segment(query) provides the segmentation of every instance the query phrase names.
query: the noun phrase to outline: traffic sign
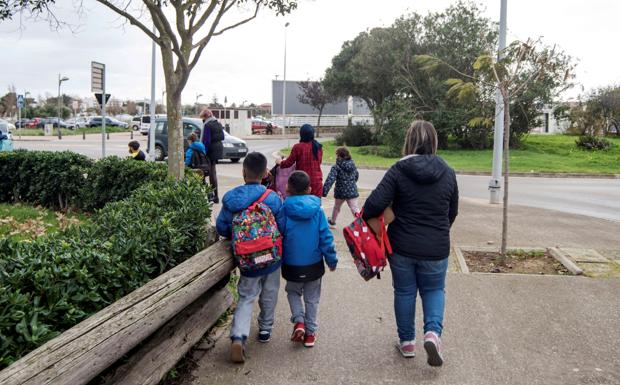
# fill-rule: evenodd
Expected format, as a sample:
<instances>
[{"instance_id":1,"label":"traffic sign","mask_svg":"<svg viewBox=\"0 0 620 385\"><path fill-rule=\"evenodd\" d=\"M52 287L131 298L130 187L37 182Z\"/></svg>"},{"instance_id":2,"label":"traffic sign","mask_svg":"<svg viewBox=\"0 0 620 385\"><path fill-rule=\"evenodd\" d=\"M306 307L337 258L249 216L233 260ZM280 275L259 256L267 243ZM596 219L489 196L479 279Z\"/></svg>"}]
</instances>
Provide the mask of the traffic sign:
<instances>
[{"instance_id":1,"label":"traffic sign","mask_svg":"<svg viewBox=\"0 0 620 385\"><path fill-rule=\"evenodd\" d=\"M97 93L101 93L104 91L105 79L105 64L96 62L91 62L91 92Z\"/></svg>"},{"instance_id":2,"label":"traffic sign","mask_svg":"<svg viewBox=\"0 0 620 385\"><path fill-rule=\"evenodd\" d=\"M100 107L102 107L102 93L95 93L95 96ZM105 101L107 106L108 101L109 102L111 94L106 94Z\"/></svg>"},{"instance_id":3,"label":"traffic sign","mask_svg":"<svg viewBox=\"0 0 620 385\"><path fill-rule=\"evenodd\" d=\"M22 95L18 95L17 98L17 107L18 109L22 109L24 106L24 96Z\"/></svg>"}]
</instances>

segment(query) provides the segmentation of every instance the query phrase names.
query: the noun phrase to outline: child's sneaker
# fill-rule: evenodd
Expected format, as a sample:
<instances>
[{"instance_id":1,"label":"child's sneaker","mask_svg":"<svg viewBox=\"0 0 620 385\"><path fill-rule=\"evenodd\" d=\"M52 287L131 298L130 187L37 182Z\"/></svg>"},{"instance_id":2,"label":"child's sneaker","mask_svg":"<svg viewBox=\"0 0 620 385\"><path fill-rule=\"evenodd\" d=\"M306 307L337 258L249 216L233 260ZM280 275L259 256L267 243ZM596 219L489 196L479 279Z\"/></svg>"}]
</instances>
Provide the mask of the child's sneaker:
<instances>
[{"instance_id":1,"label":"child's sneaker","mask_svg":"<svg viewBox=\"0 0 620 385\"><path fill-rule=\"evenodd\" d=\"M411 340L413 341L405 341L399 342L395 345L403 357L407 358L411 358L415 357L415 341Z\"/></svg>"},{"instance_id":2,"label":"child's sneaker","mask_svg":"<svg viewBox=\"0 0 620 385\"><path fill-rule=\"evenodd\" d=\"M313 333L306 333L304 337L304 346L308 348L312 348L315 344L316 339L316 335Z\"/></svg>"},{"instance_id":3,"label":"child's sneaker","mask_svg":"<svg viewBox=\"0 0 620 385\"><path fill-rule=\"evenodd\" d=\"M242 339L238 338L235 338L232 340L230 357L232 362L237 363L244 363L245 361L245 349L244 344Z\"/></svg>"},{"instance_id":4,"label":"child's sneaker","mask_svg":"<svg viewBox=\"0 0 620 385\"><path fill-rule=\"evenodd\" d=\"M262 343L266 343L270 341L271 337L271 335L270 331L264 330L260 330L258 336L258 341Z\"/></svg>"},{"instance_id":5,"label":"child's sneaker","mask_svg":"<svg viewBox=\"0 0 620 385\"><path fill-rule=\"evenodd\" d=\"M299 322L294 325L294 330L291 337L291 341L297 342L301 342L304 341L305 330L305 326L303 322Z\"/></svg>"},{"instance_id":6,"label":"child's sneaker","mask_svg":"<svg viewBox=\"0 0 620 385\"><path fill-rule=\"evenodd\" d=\"M441 340L438 334L432 331L430 331L425 333L424 340L424 347L427 353L428 358L427 359L428 364L432 366L441 366L443 363L442 351L442 347Z\"/></svg>"},{"instance_id":7,"label":"child's sneaker","mask_svg":"<svg viewBox=\"0 0 620 385\"><path fill-rule=\"evenodd\" d=\"M328 220L329 227L332 229L335 229L336 227L336 222L334 221L330 218Z\"/></svg>"}]
</instances>

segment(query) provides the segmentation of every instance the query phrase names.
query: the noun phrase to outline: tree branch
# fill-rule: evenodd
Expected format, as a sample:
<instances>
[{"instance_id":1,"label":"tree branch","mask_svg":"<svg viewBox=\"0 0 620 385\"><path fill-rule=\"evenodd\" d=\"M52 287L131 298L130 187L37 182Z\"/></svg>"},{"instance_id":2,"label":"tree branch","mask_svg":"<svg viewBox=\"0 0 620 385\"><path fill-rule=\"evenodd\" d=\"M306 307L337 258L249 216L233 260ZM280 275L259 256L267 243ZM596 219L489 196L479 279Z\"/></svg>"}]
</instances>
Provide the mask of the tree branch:
<instances>
[{"instance_id":1,"label":"tree branch","mask_svg":"<svg viewBox=\"0 0 620 385\"><path fill-rule=\"evenodd\" d=\"M141 29L150 38L154 41L161 45L163 44L155 34L141 22L124 9L122 9L117 6L106 0L95 0L106 7L110 9L114 12L124 17L128 20L131 25L134 25Z\"/></svg>"},{"instance_id":2,"label":"tree branch","mask_svg":"<svg viewBox=\"0 0 620 385\"><path fill-rule=\"evenodd\" d=\"M213 32L213 36L218 36L222 34L226 31L232 29L233 29L250 21L256 18L260 7L260 3L257 3L256 6L254 14L252 16L245 19L237 23L224 28L217 32Z\"/></svg>"},{"instance_id":3,"label":"tree branch","mask_svg":"<svg viewBox=\"0 0 620 385\"><path fill-rule=\"evenodd\" d=\"M201 16L196 23L194 27L193 21L199 10L198 5L193 16L190 20L189 30L192 35L198 31L205 23L209 17L213 12L218 3L216 0L212 0L209 6Z\"/></svg>"}]
</instances>

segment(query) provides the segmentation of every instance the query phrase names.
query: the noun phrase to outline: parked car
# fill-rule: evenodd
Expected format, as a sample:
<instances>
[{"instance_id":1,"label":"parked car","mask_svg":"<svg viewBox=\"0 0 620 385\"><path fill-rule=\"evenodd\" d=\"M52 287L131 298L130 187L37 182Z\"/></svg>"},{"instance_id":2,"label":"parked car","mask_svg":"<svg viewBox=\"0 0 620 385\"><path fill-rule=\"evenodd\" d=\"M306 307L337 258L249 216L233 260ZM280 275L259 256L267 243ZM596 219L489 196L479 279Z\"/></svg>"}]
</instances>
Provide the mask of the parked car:
<instances>
[{"instance_id":1,"label":"parked car","mask_svg":"<svg viewBox=\"0 0 620 385\"><path fill-rule=\"evenodd\" d=\"M223 159L228 159L235 163L248 154L248 148L246 142L238 138L231 135L224 131L225 138L223 142ZM168 141L167 120L164 118L157 118L155 125L155 160L164 160L168 155ZM199 138L200 136L203 124L200 119L192 118L183 118L183 137L185 138L192 132L196 133ZM187 149L188 145L186 140L184 140L184 151Z\"/></svg>"},{"instance_id":2,"label":"parked car","mask_svg":"<svg viewBox=\"0 0 620 385\"><path fill-rule=\"evenodd\" d=\"M69 124L63 120L56 117L51 117L53 118L49 118L45 119L45 123L43 124L52 124L54 129L55 128L59 128L58 127L67 129L71 129L75 128L73 127Z\"/></svg>"},{"instance_id":3,"label":"parked car","mask_svg":"<svg viewBox=\"0 0 620 385\"><path fill-rule=\"evenodd\" d=\"M88 119L84 117L78 117L76 118L72 118L67 120L66 122L70 127L75 128L84 128L89 126L89 119Z\"/></svg>"},{"instance_id":4,"label":"parked car","mask_svg":"<svg viewBox=\"0 0 620 385\"><path fill-rule=\"evenodd\" d=\"M30 119L25 118L21 118L23 119L16 120L15 125L16 128L26 128L28 123L29 123Z\"/></svg>"},{"instance_id":5,"label":"parked car","mask_svg":"<svg viewBox=\"0 0 620 385\"><path fill-rule=\"evenodd\" d=\"M42 128L42 125L40 125L42 120L41 118L34 118L30 120L29 120L26 125L26 128Z\"/></svg>"},{"instance_id":6,"label":"parked car","mask_svg":"<svg viewBox=\"0 0 620 385\"><path fill-rule=\"evenodd\" d=\"M131 128L135 131L140 131L143 135L147 135L149 132L151 119L150 115L140 115L134 117L131 122ZM156 114L156 119L165 118L167 115Z\"/></svg>"},{"instance_id":7,"label":"parked car","mask_svg":"<svg viewBox=\"0 0 620 385\"><path fill-rule=\"evenodd\" d=\"M277 125L270 121L260 118L257 117L252 119L251 127L252 131L252 134L271 133L273 133L273 128L274 130L277 126Z\"/></svg>"},{"instance_id":8,"label":"parked car","mask_svg":"<svg viewBox=\"0 0 620 385\"><path fill-rule=\"evenodd\" d=\"M126 123L110 117L106 117L106 126L113 127L115 127L128 128L128 124ZM102 126L103 120L101 116L95 116L90 119L88 126L91 127L98 127Z\"/></svg>"}]
</instances>

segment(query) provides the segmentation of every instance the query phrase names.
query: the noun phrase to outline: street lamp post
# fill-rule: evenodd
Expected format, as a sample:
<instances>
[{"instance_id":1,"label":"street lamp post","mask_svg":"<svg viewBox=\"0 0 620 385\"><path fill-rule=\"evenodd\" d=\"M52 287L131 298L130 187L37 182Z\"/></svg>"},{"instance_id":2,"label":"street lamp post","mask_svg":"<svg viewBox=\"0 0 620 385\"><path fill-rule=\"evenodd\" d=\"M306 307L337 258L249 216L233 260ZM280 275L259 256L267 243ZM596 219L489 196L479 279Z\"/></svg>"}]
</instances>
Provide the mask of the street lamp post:
<instances>
[{"instance_id":1,"label":"street lamp post","mask_svg":"<svg viewBox=\"0 0 620 385\"><path fill-rule=\"evenodd\" d=\"M150 122L148 134L149 134L148 147L149 160L155 161L155 131L156 109L155 89L156 83L156 44L154 40L152 41L151 80L151 92L150 115ZM153 33L156 34L156 29L153 25Z\"/></svg>"},{"instance_id":2,"label":"street lamp post","mask_svg":"<svg viewBox=\"0 0 620 385\"><path fill-rule=\"evenodd\" d=\"M68 77L62 76L59 73L58 80L58 119L57 123L58 129L58 139L62 139L61 129L60 125L61 115L61 95L60 91L61 85L63 81L68 81L69 79Z\"/></svg>"},{"instance_id":3,"label":"street lamp post","mask_svg":"<svg viewBox=\"0 0 620 385\"><path fill-rule=\"evenodd\" d=\"M287 51L287 27L291 24L287 21L284 26L284 59L283 82L283 92L282 106L283 125L282 132L283 138L286 134L286 73Z\"/></svg>"},{"instance_id":4,"label":"street lamp post","mask_svg":"<svg viewBox=\"0 0 620 385\"><path fill-rule=\"evenodd\" d=\"M502 96L498 88L496 94L494 137L493 162L492 169L492 176L489 183L490 199L491 204L500 204L501 183L502 161L504 128L504 105ZM500 61L505 57L506 39L507 17L507 0L501 0L500 19L500 31L498 53L498 61Z\"/></svg>"},{"instance_id":5,"label":"street lamp post","mask_svg":"<svg viewBox=\"0 0 620 385\"><path fill-rule=\"evenodd\" d=\"M197 94L195 101L195 114L197 115L199 114L198 109L198 102L199 98L203 96L202 94Z\"/></svg>"}]
</instances>

